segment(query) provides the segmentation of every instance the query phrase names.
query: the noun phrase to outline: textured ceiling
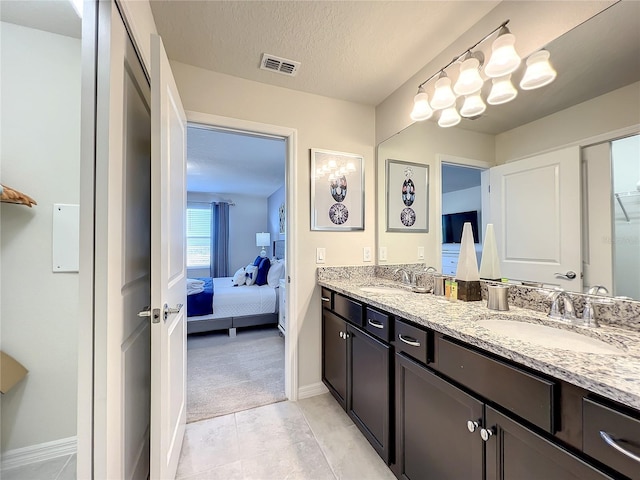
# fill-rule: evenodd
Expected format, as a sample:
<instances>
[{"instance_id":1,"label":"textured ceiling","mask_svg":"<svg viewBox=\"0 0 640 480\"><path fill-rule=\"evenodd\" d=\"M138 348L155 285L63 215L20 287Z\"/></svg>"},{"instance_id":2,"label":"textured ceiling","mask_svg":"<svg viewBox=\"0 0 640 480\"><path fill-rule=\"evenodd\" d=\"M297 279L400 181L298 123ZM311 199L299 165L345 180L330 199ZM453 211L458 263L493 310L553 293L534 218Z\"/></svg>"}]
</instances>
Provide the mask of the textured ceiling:
<instances>
[{"instance_id":1,"label":"textured ceiling","mask_svg":"<svg viewBox=\"0 0 640 480\"><path fill-rule=\"evenodd\" d=\"M187 191L192 192L206 192L226 194L240 194L267 198L284 184L285 174L286 145L284 139L261 137L234 132L194 126L189 126L187 132Z\"/></svg>"},{"instance_id":2,"label":"textured ceiling","mask_svg":"<svg viewBox=\"0 0 640 480\"><path fill-rule=\"evenodd\" d=\"M498 4L498 1L228 1L152 0L151 6L156 24L170 59L214 71L277 86L370 105L377 105ZM302 63L298 73L294 78L258 69L263 52Z\"/></svg>"}]
</instances>

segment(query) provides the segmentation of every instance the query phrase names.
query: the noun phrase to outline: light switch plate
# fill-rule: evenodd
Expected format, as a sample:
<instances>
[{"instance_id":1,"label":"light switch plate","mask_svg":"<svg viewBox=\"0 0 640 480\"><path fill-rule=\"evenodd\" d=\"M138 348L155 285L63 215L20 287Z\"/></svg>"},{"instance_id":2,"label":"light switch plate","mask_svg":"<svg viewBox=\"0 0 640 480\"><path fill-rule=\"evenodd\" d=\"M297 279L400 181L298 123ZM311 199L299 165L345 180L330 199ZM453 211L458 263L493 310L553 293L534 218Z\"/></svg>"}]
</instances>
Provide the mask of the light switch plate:
<instances>
[{"instance_id":1,"label":"light switch plate","mask_svg":"<svg viewBox=\"0 0 640 480\"><path fill-rule=\"evenodd\" d=\"M424 260L424 248L423 246L419 246L418 249L418 259L420 260Z\"/></svg>"},{"instance_id":2,"label":"light switch plate","mask_svg":"<svg viewBox=\"0 0 640 480\"><path fill-rule=\"evenodd\" d=\"M372 256L371 247L363 247L363 261L366 262L371 262L372 260Z\"/></svg>"},{"instance_id":3,"label":"light switch plate","mask_svg":"<svg viewBox=\"0 0 640 480\"><path fill-rule=\"evenodd\" d=\"M387 261L387 248L386 246L384 247L380 247L379 250L379 260L382 261Z\"/></svg>"},{"instance_id":4,"label":"light switch plate","mask_svg":"<svg viewBox=\"0 0 640 480\"><path fill-rule=\"evenodd\" d=\"M318 264L325 263L326 253L325 248L320 248L319 246L316 250L316 263Z\"/></svg>"}]
</instances>

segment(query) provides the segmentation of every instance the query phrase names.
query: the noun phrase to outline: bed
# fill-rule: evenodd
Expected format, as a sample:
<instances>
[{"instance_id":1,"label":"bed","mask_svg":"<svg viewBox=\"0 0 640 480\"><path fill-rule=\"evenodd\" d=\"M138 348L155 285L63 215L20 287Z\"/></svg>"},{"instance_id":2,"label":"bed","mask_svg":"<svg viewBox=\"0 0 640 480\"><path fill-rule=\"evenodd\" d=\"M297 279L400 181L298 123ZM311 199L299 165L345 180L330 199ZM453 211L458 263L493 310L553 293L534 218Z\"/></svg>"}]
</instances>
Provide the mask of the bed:
<instances>
[{"instance_id":1,"label":"bed","mask_svg":"<svg viewBox=\"0 0 640 480\"><path fill-rule=\"evenodd\" d=\"M260 325L278 324L278 291L279 279L284 276L284 245L284 241L274 242L275 257L269 260L274 264L279 262L282 266L278 269L278 278L270 278L269 284L259 285L246 285L234 286L234 277L208 278L199 278L204 284L203 291L195 294L187 295L187 334L229 329L229 336L235 336L237 328ZM271 272L275 273L276 267L272 268Z\"/></svg>"}]
</instances>

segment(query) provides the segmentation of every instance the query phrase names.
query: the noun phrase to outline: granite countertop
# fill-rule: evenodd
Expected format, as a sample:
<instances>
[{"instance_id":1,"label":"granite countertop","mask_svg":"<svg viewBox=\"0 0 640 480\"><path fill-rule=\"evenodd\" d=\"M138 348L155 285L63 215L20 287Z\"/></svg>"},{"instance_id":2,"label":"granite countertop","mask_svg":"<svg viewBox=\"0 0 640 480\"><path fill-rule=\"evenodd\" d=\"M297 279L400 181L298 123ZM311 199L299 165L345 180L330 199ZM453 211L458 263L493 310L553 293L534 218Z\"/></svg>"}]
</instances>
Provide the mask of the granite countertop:
<instances>
[{"instance_id":1,"label":"granite countertop","mask_svg":"<svg viewBox=\"0 0 640 480\"><path fill-rule=\"evenodd\" d=\"M445 297L412 292L409 288L397 282L375 277L367 279L319 279L318 284L385 311L514 361L626 405L640 410L640 332L609 326L590 328L570 326L548 318L543 312L510 306L510 311L500 312L487 309L485 301L472 302L448 301ZM622 352L601 354L579 352L558 348L543 347L529 342L517 340L503 334L494 333L482 326L482 320L507 319L549 325L564 329L569 329L604 341L618 348ZM367 293L359 287L372 286L392 286L406 289L408 293Z\"/></svg>"}]
</instances>

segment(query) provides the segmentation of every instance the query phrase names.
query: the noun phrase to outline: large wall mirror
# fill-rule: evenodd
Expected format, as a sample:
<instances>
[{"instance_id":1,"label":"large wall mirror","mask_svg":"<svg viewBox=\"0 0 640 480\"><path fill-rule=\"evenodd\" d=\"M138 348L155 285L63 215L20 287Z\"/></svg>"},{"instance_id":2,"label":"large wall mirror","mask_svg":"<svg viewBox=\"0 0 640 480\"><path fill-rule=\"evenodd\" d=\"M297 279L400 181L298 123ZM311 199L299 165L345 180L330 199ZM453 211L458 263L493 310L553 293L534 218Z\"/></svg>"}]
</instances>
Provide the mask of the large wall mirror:
<instances>
[{"instance_id":1,"label":"large wall mirror","mask_svg":"<svg viewBox=\"0 0 640 480\"><path fill-rule=\"evenodd\" d=\"M640 190L640 95L640 2L619 2L548 44L551 60L558 73L557 81L539 90L521 92L513 102L488 108L483 116L475 120L465 119L455 128L440 128L433 119L414 124L378 145L377 157L377 240L379 264L422 263L445 272L448 246L442 242L442 216L450 210L478 211L478 256L482 254L482 238L488 222L494 224L504 276L516 280L538 282L548 286L559 286L572 291L584 291L595 285L604 285L611 294L640 300ZM430 166L429 233L400 233L386 230L385 163L388 158ZM493 190L496 181L514 191L515 181L508 185L508 178L515 179L517 166L536 171L540 178L551 178L556 182L551 193L535 188L516 200ZM459 166L480 170L473 185L464 182L462 175L453 174L453 182L442 178L443 164L449 173ZM456 187L462 192L474 190L474 197L453 208L449 197ZM565 213L558 211L560 203L572 206ZM576 271L576 278L570 279L562 275ZM564 173L556 169L554 162L566 169Z\"/></svg>"}]
</instances>

